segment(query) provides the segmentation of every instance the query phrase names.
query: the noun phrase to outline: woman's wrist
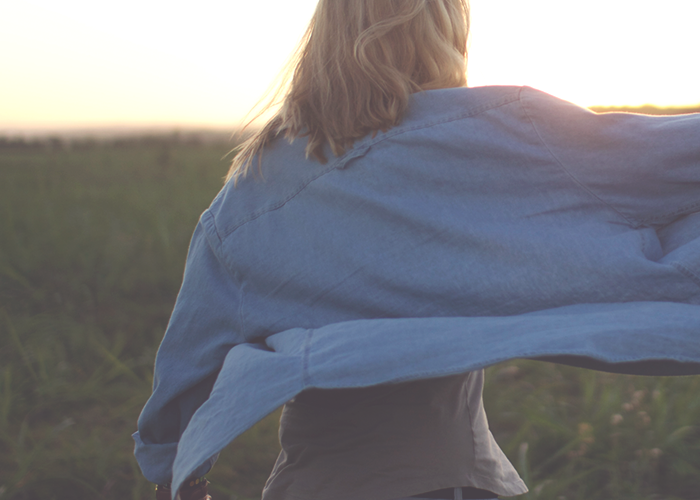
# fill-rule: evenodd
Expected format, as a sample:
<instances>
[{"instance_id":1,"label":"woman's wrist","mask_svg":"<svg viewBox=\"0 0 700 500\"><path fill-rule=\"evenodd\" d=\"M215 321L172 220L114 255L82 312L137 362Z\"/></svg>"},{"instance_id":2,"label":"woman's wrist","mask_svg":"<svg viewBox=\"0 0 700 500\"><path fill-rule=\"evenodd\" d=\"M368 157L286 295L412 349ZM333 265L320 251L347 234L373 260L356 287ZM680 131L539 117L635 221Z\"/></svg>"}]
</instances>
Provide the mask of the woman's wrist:
<instances>
[{"instance_id":1,"label":"woman's wrist","mask_svg":"<svg viewBox=\"0 0 700 500\"><path fill-rule=\"evenodd\" d=\"M180 500L211 500L211 498L208 494L208 485L209 483L205 477L195 478L186 481L179 489L179 496ZM156 500L171 500L172 496L172 492L170 484L162 484L155 487L156 495Z\"/></svg>"}]
</instances>

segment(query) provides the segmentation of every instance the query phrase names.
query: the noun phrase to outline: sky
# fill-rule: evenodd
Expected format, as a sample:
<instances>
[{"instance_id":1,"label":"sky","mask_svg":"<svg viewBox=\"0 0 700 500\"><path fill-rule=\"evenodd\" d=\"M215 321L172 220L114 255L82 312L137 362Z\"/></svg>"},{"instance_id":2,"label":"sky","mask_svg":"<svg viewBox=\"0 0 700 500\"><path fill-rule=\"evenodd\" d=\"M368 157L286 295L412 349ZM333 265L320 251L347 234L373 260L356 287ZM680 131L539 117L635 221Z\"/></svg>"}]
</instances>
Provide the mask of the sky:
<instances>
[{"instance_id":1,"label":"sky","mask_svg":"<svg viewBox=\"0 0 700 500\"><path fill-rule=\"evenodd\" d=\"M176 0L123 0L119 2L97 2L93 0L25 0L0 4L0 133L27 130L114 126L216 127L234 130L270 85L302 35L318 0L200 0L196 2ZM472 22L468 76L469 85L529 85L582 105L639 105L647 103L663 106L700 104L700 65L696 63L700 46L700 0L585 0L471 0Z\"/></svg>"}]
</instances>

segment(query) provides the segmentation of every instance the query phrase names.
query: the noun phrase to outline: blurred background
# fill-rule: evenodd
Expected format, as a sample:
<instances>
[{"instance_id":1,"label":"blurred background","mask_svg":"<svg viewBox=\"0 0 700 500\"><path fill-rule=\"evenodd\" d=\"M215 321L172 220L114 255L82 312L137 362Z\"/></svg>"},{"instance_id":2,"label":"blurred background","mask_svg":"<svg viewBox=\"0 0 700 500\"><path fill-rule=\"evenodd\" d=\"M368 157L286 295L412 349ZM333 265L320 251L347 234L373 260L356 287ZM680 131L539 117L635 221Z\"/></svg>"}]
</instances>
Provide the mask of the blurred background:
<instances>
[{"instance_id":1,"label":"blurred background","mask_svg":"<svg viewBox=\"0 0 700 500\"><path fill-rule=\"evenodd\" d=\"M0 500L153 498L152 486L143 479L132 456L134 423L151 390L153 360L179 288L189 238L198 218L221 186L245 115L264 94L301 37L317 1L311 0L165 2L156 0L106 2L25 0L0 4ZM489 368L485 398L492 431L531 489L526 499L700 499L700 377L663 378L619 376L525 361ZM498 84L529 85L599 111L618 109L661 114L700 111L700 29L700 3L692 1L600 0L573 2L558 0L472 0L472 30L468 79L470 86ZM278 451L275 413L229 446L210 475L215 499L257 499Z\"/></svg>"},{"instance_id":2,"label":"blurred background","mask_svg":"<svg viewBox=\"0 0 700 500\"><path fill-rule=\"evenodd\" d=\"M94 127L218 128L231 132L272 82L304 32L317 0L249 2L238 0L203 0L198 3L154 0L125 0L116 4L81 0L4 2L0 9L0 132L33 134L70 129L94 133ZM640 105L681 106L700 104L700 69L696 61L700 38L700 3L686 0L668 0L662 3L645 0L591 0L584 2L553 0L472 0L472 34L470 46L469 86L500 84L529 85L584 106L636 106Z\"/></svg>"}]
</instances>

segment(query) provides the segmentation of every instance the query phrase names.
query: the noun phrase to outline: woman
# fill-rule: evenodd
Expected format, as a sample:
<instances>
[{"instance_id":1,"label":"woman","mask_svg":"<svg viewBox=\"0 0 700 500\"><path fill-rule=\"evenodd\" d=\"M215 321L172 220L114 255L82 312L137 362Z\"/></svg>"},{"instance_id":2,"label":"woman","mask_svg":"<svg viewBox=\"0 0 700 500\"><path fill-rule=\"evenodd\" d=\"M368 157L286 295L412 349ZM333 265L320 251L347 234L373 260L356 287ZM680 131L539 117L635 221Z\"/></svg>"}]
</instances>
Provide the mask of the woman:
<instances>
[{"instance_id":1,"label":"woman","mask_svg":"<svg viewBox=\"0 0 700 500\"><path fill-rule=\"evenodd\" d=\"M527 490L491 437L481 403L482 368L511 358L535 358L628 373L700 373L700 218L700 116L654 118L621 114L597 115L532 89L509 87L465 88L468 6L463 0L321 0L297 57L281 110L245 144L235 159L225 187L202 216L193 236L182 288L156 362L154 391L139 419L135 454L147 479L162 485L159 495L198 498L206 496L206 481L198 482L227 443L275 408L288 402L281 421L282 453L263 494L265 500L390 500L398 498L487 498L520 494Z\"/></svg>"}]
</instances>

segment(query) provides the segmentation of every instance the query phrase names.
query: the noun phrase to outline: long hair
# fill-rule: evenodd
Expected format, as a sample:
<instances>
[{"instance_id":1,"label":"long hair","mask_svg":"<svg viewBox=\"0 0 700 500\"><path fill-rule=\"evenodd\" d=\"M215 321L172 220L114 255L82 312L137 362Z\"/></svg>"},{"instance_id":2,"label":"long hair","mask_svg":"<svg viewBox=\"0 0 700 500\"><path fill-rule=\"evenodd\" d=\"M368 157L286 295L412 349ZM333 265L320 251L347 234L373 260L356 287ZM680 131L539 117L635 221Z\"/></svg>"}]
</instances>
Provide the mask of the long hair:
<instances>
[{"instance_id":1,"label":"long hair","mask_svg":"<svg viewBox=\"0 0 700 500\"><path fill-rule=\"evenodd\" d=\"M425 90L465 86L469 12L468 0L320 0L305 35L289 63L272 101L284 93L279 111L256 133L245 142L234 159L226 179L235 181L246 175L255 156L261 155L265 145L281 133L290 141L299 137L309 137L305 153L325 163L324 144L328 143L334 155L341 155L358 139L370 133L391 128L400 122L407 108L410 94ZM257 119L275 103L270 101L256 116Z\"/></svg>"}]
</instances>

